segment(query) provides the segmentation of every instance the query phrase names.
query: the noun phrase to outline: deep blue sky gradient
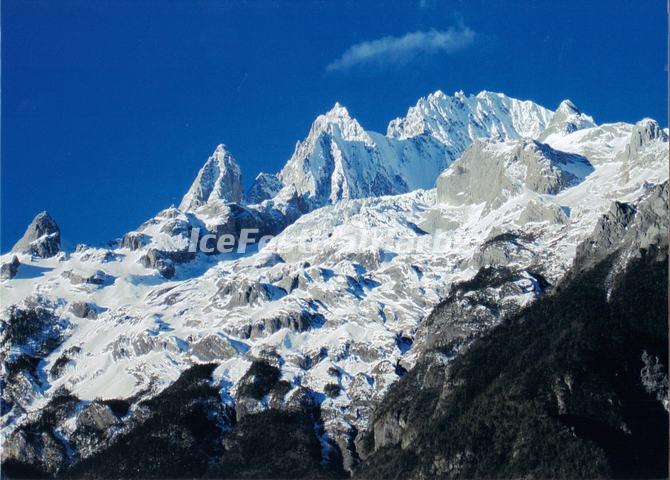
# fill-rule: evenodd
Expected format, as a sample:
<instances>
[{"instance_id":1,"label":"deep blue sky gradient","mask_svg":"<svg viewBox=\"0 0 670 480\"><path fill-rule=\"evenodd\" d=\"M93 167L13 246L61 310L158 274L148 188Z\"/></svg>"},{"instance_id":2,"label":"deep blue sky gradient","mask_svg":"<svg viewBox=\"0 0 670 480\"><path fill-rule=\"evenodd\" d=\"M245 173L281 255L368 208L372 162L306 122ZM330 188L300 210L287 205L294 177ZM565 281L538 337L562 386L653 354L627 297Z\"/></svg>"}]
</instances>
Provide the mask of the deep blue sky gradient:
<instances>
[{"instance_id":1,"label":"deep blue sky gradient","mask_svg":"<svg viewBox=\"0 0 670 480\"><path fill-rule=\"evenodd\" d=\"M438 89L476 93L484 88L535 101L553 109L565 97L600 122L633 121L650 115L666 126L666 1L511 1L329 2L203 2L159 0L2 0L2 146L1 239L3 252L10 248L36 213L46 208L60 224L65 241L96 243L116 238L182 197L204 161L218 143L225 143L241 165L247 186L259 171L277 172L290 156L297 140L304 138L314 117L339 101L368 129L384 132L389 120L404 113L419 97ZM324 68L354 43L429 29L445 30L460 23L477 32L473 45L453 54L422 55L404 66L376 65L329 73Z\"/></svg>"}]
</instances>

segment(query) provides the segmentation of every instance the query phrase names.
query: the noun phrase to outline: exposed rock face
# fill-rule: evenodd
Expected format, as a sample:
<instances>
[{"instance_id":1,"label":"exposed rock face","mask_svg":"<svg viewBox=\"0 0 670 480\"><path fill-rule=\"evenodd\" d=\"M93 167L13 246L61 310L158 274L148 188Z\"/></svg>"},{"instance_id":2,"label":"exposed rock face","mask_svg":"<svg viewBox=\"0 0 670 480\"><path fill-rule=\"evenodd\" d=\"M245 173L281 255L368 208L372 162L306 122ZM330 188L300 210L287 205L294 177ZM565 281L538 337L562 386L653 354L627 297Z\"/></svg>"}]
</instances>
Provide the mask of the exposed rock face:
<instances>
[{"instance_id":1,"label":"exposed rock face","mask_svg":"<svg viewBox=\"0 0 670 480\"><path fill-rule=\"evenodd\" d=\"M98 310L97 306L95 304L88 302L75 302L71 304L70 309L71 312L78 317L83 318L88 318L93 319L97 318Z\"/></svg>"},{"instance_id":2,"label":"exposed rock face","mask_svg":"<svg viewBox=\"0 0 670 480\"><path fill-rule=\"evenodd\" d=\"M32 416L29 421L24 423L12 433L6 442L2 453L3 467L3 472L8 470L14 475L20 477L42 477L38 472L46 472L53 476L66 467L70 460L69 455L69 445L63 443L55 428L75 411L77 400L64 391L54 396L54 400L43 409ZM16 464L20 465L16 472L12 472Z\"/></svg>"},{"instance_id":3,"label":"exposed rock face","mask_svg":"<svg viewBox=\"0 0 670 480\"><path fill-rule=\"evenodd\" d=\"M60 229L52 217L44 210L36 216L28 227L22 238L12 247L12 252L26 252L42 258L47 258L56 255L60 250Z\"/></svg>"},{"instance_id":4,"label":"exposed rock face","mask_svg":"<svg viewBox=\"0 0 670 480\"><path fill-rule=\"evenodd\" d=\"M668 136L654 119L643 119L635 124L632 130L630 140L624 151L616 159L633 164L644 165L647 158L653 158L648 154L650 145L656 144L661 148L667 147Z\"/></svg>"},{"instance_id":5,"label":"exposed rock face","mask_svg":"<svg viewBox=\"0 0 670 480\"><path fill-rule=\"evenodd\" d=\"M49 370L49 378L52 380L60 377L67 368L74 364L74 362L77 357L81 352L81 347L77 346L73 346L64 350L58 358L53 364Z\"/></svg>"},{"instance_id":6,"label":"exposed rock face","mask_svg":"<svg viewBox=\"0 0 670 480\"><path fill-rule=\"evenodd\" d=\"M277 175L265 173L260 173L256 178L254 182L245 194L245 202L248 204L256 204L274 197L281 189L283 185Z\"/></svg>"},{"instance_id":7,"label":"exposed rock face","mask_svg":"<svg viewBox=\"0 0 670 480\"><path fill-rule=\"evenodd\" d=\"M617 202L613 203L608 212L600 218L591 235L578 246L575 261L575 268L583 270L603 259L615 246L624 244L631 257L639 256L639 250L648 250L651 245L661 249L668 245L667 229L668 193L668 182L657 186L649 190L644 200L637 206Z\"/></svg>"},{"instance_id":8,"label":"exposed rock face","mask_svg":"<svg viewBox=\"0 0 670 480\"><path fill-rule=\"evenodd\" d=\"M236 412L238 420L248 414L263 410L263 402L267 402L277 404L283 403L284 396L291 388L289 383L280 381L280 371L272 360L262 359L258 359L253 361L250 367L240 381L238 386L237 393Z\"/></svg>"},{"instance_id":9,"label":"exposed rock face","mask_svg":"<svg viewBox=\"0 0 670 480\"><path fill-rule=\"evenodd\" d=\"M635 217L635 208L631 205L624 203L614 202L607 213L600 218L590 238L583 242L577 247L576 262L580 264L587 262L596 261L611 250L612 246L620 242L624 235L626 230Z\"/></svg>"},{"instance_id":10,"label":"exposed rock face","mask_svg":"<svg viewBox=\"0 0 670 480\"><path fill-rule=\"evenodd\" d=\"M519 193L524 187L541 194L555 194L563 189L576 184L594 170L587 159L581 156L557 151L547 145L532 141L493 143L476 140L456 162L437 179L437 192L439 201L452 205L462 205L486 202L489 209L498 207L511 196Z\"/></svg>"},{"instance_id":11,"label":"exposed rock face","mask_svg":"<svg viewBox=\"0 0 670 480\"><path fill-rule=\"evenodd\" d=\"M568 222L568 214L558 206L545 203L540 200L532 200L527 203L516 221L523 226L528 223L541 222L547 222L555 224L564 224Z\"/></svg>"},{"instance_id":12,"label":"exposed rock face","mask_svg":"<svg viewBox=\"0 0 670 480\"><path fill-rule=\"evenodd\" d=\"M258 237L283 229L284 220L281 216L273 222L272 219L265 215L263 210L258 210L246 207L236 204L229 204L221 209L222 215L219 217L217 222L212 229L216 236L216 241L223 235L233 235L237 240L243 228L249 230L258 229Z\"/></svg>"},{"instance_id":13,"label":"exposed rock face","mask_svg":"<svg viewBox=\"0 0 670 480\"><path fill-rule=\"evenodd\" d=\"M195 252L181 251L163 251L151 248L139 260L141 264L147 268L152 268L157 270L164 277L168 279L173 277L176 271L175 268L175 264L183 263L193 259L195 256Z\"/></svg>"},{"instance_id":14,"label":"exposed rock face","mask_svg":"<svg viewBox=\"0 0 670 480\"><path fill-rule=\"evenodd\" d=\"M192 211L209 202L217 200L225 202L240 202L242 198L241 175L240 167L225 146L220 144L199 172L194 182L182 200L179 209L183 211Z\"/></svg>"},{"instance_id":15,"label":"exposed rock face","mask_svg":"<svg viewBox=\"0 0 670 480\"><path fill-rule=\"evenodd\" d=\"M91 456L101 449L107 447L114 436L118 433L122 426L122 422L117 417L110 406L98 400L92 402L87 406L83 407L76 419L76 427L72 435L72 442L76 445L79 455L78 462Z\"/></svg>"},{"instance_id":16,"label":"exposed rock face","mask_svg":"<svg viewBox=\"0 0 670 480\"><path fill-rule=\"evenodd\" d=\"M147 253L140 258L140 263L147 268L154 268L164 277L169 279L173 277L175 273L174 263L165 253L155 249L150 249Z\"/></svg>"},{"instance_id":17,"label":"exposed rock face","mask_svg":"<svg viewBox=\"0 0 670 480\"><path fill-rule=\"evenodd\" d=\"M0 267L0 280L5 280L14 278L18 272L20 264L18 257L14 255L10 262L4 263Z\"/></svg>"},{"instance_id":18,"label":"exposed rock face","mask_svg":"<svg viewBox=\"0 0 670 480\"><path fill-rule=\"evenodd\" d=\"M524 243L532 241L532 238L522 233L507 232L494 236L485 241L473 256L472 263L476 268L506 266L512 263L529 263L533 254L527 248Z\"/></svg>"},{"instance_id":19,"label":"exposed rock face","mask_svg":"<svg viewBox=\"0 0 670 480\"><path fill-rule=\"evenodd\" d=\"M541 274L534 272L532 274L522 270L506 268L505 266L488 266L480 269L476 276L471 280L459 283L453 286L448 297L436 307L420 326L416 334L412 348L423 353L438 350L445 355L445 359L455 356L457 352L479 335L498 323L507 315L519 309L520 305L514 299L527 293L531 299L545 292L549 286Z\"/></svg>"},{"instance_id":20,"label":"exposed rock face","mask_svg":"<svg viewBox=\"0 0 670 480\"><path fill-rule=\"evenodd\" d=\"M77 418L77 428L85 428L100 431L105 431L118 422L110 407L106 405L97 402L93 402L86 408L85 408Z\"/></svg>"},{"instance_id":21,"label":"exposed rock face","mask_svg":"<svg viewBox=\"0 0 670 480\"><path fill-rule=\"evenodd\" d=\"M252 305L257 304L262 301L265 301L277 296L279 293L277 288L270 284L245 280L240 284L235 283L223 282L217 293L222 297L229 298L227 305L230 308L242 305Z\"/></svg>"},{"instance_id":22,"label":"exposed rock face","mask_svg":"<svg viewBox=\"0 0 670 480\"><path fill-rule=\"evenodd\" d=\"M43 303L37 298L28 300L22 308L11 306L0 321L0 362L3 366L1 399L3 422L20 417L45 386L46 373L43 371L44 365L39 362L56 349L63 341L69 323L53 314L53 304Z\"/></svg>"},{"instance_id":23,"label":"exposed rock face","mask_svg":"<svg viewBox=\"0 0 670 480\"><path fill-rule=\"evenodd\" d=\"M89 285L102 286L108 284L113 283L114 277L101 270L97 270L90 274L83 274L70 270L62 272L63 277L68 278L73 285L85 284Z\"/></svg>"},{"instance_id":24,"label":"exposed rock face","mask_svg":"<svg viewBox=\"0 0 670 480\"><path fill-rule=\"evenodd\" d=\"M230 343L228 340L217 335L209 335L191 345L191 353L203 362L208 362L218 360L223 360L231 357L236 354L236 350Z\"/></svg>"},{"instance_id":25,"label":"exposed rock face","mask_svg":"<svg viewBox=\"0 0 670 480\"><path fill-rule=\"evenodd\" d=\"M291 310L278 312L274 315L264 316L254 321L243 329L240 333L244 338L256 338L270 335L282 329L286 328L294 332L302 332L314 327L319 326L325 321L323 315L315 311L314 304L309 304L299 311Z\"/></svg>"},{"instance_id":26,"label":"exposed rock face","mask_svg":"<svg viewBox=\"0 0 670 480\"><path fill-rule=\"evenodd\" d=\"M131 250L137 250L148 244L150 242L150 238L146 235L138 232L129 232L123 236L121 243L122 247L128 248Z\"/></svg>"}]
</instances>

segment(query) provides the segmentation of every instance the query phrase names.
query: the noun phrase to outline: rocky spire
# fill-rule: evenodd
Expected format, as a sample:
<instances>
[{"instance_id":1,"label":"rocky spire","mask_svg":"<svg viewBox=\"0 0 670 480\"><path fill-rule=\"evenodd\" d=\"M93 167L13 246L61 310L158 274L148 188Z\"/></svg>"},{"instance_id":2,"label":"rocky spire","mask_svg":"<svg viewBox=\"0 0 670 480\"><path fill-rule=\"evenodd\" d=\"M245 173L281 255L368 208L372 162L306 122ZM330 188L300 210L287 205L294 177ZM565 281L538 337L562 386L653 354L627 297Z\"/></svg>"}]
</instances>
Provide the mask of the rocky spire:
<instances>
[{"instance_id":1,"label":"rocky spire","mask_svg":"<svg viewBox=\"0 0 670 480\"><path fill-rule=\"evenodd\" d=\"M52 257L60 251L60 230L54 219L45 210L35 217L28 227L22 238L13 247L12 252L17 253L27 253L44 258Z\"/></svg>"},{"instance_id":2,"label":"rocky spire","mask_svg":"<svg viewBox=\"0 0 670 480\"><path fill-rule=\"evenodd\" d=\"M242 197L241 172L239 166L224 144L220 144L201 169L192 185L180 203L180 211L192 211L205 204L217 200L225 202L240 202Z\"/></svg>"},{"instance_id":3,"label":"rocky spire","mask_svg":"<svg viewBox=\"0 0 670 480\"><path fill-rule=\"evenodd\" d=\"M372 144L373 141L357 120L351 117L346 107L336 102L332 109L325 113L317 117L312 125L307 141L314 140L324 131L332 136L335 136L347 141L360 141L367 144Z\"/></svg>"},{"instance_id":4,"label":"rocky spire","mask_svg":"<svg viewBox=\"0 0 670 480\"><path fill-rule=\"evenodd\" d=\"M310 199L313 208L343 198L357 198L375 193L370 190L370 176L379 172L379 168L374 162L369 151L375 147L375 143L369 133L365 131L358 121L352 117L344 106L336 102L333 108L315 119L306 138L297 144L293 154L278 176L284 187L282 193L288 196L295 195Z\"/></svg>"}]
</instances>

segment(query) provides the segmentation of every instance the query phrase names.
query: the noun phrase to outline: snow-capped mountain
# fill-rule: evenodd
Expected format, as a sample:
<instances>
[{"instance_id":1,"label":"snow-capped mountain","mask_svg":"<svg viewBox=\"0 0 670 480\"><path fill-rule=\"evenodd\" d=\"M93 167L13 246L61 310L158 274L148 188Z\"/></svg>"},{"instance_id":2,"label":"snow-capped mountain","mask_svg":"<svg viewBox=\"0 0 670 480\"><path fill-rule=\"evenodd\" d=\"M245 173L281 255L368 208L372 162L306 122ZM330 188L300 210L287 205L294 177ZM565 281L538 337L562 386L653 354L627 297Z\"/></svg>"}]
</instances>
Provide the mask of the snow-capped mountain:
<instances>
[{"instance_id":1,"label":"snow-capped mountain","mask_svg":"<svg viewBox=\"0 0 670 480\"><path fill-rule=\"evenodd\" d=\"M417 101L416 106L410 108L406 116L392 121L389 125L387 135L392 138L405 139L427 134L448 146L455 156L459 156L474 138L491 138L497 140L504 140L526 138L537 138L545 129L554 116L553 112L530 101L522 101L508 97L504 94L484 91L474 96L467 96L461 91L449 97L440 90Z\"/></svg>"},{"instance_id":2,"label":"snow-capped mountain","mask_svg":"<svg viewBox=\"0 0 670 480\"><path fill-rule=\"evenodd\" d=\"M430 335L421 333L423 322L457 283L471 281L491 266L508 268L512 273L503 286L491 284L484 303L462 309L476 320L454 333L456 356L475 336L495 326L508 311L529 304L562 279L573 262L577 248L615 201L636 204L646 197L651 188L668 180L668 134L654 120L598 126L566 100L555 113L538 105L489 92L467 97L460 92L451 97L439 91L419 100L404 118L391 121L386 135L367 131L339 104L316 120L279 175L261 174L243 202L239 167L227 149L220 145L204 165L179 207L165 210L108 248L85 246L44 259L25 247L1 259L5 266L18 259L13 278L2 281L4 377L11 379L3 390L2 433L7 457L54 472L73 467L134 430L153 409L143 402L167 391L193 364L214 363L211 385L221 397L221 407L237 414L218 420L222 432L234 431L237 420L273 409L293 412L296 404L319 407L313 423L324 460L337 450L345 469L351 470L359 460L357 443L371 426L372 406L430 349ZM220 238L251 227L276 237L243 253L212 254L192 251L192 233L196 228ZM43 436L31 436L43 410L61 409ZM104 426L94 442L85 432L85 411ZM129 411L119 415L110 408L112 399L127 402ZM54 401L66 391L72 402Z\"/></svg>"},{"instance_id":3,"label":"snow-capped mountain","mask_svg":"<svg viewBox=\"0 0 670 480\"><path fill-rule=\"evenodd\" d=\"M279 175L284 187L278 198L287 199L294 195L305 199L312 208L346 199L396 194L433 187L436 177L477 138L492 138L498 140L533 138L543 131L552 117L552 112L529 101L521 101L489 92L467 97L460 91L451 98L439 91L418 101L415 107L410 108L405 118L393 120L388 127L387 135L365 131L343 106L336 104L332 110L316 119L306 139L298 143L293 155Z\"/></svg>"},{"instance_id":4,"label":"snow-capped mountain","mask_svg":"<svg viewBox=\"0 0 670 480\"><path fill-rule=\"evenodd\" d=\"M216 201L229 202L240 202L242 198L241 173L239 166L224 144L220 144L199 172L192 185L181 201L179 208L183 211L192 211L205 204Z\"/></svg>"},{"instance_id":5,"label":"snow-capped mountain","mask_svg":"<svg viewBox=\"0 0 670 480\"><path fill-rule=\"evenodd\" d=\"M538 138L543 141L550 141L550 136L555 135L559 136L571 133L578 130L595 127L596 125L591 117L580 112L574 104L569 100L564 100L555 112L546 128Z\"/></svg>"}]
</instances>

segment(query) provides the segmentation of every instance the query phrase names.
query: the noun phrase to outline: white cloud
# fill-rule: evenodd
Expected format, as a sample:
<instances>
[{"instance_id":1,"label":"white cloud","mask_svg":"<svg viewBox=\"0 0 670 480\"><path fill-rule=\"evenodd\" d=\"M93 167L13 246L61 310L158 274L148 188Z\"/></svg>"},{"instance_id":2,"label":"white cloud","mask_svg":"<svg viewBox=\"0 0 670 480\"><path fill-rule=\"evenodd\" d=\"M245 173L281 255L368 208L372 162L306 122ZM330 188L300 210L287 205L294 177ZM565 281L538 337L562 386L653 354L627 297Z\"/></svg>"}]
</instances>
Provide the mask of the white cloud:
<instances>
[{"instance_id":1,"label":"white cloud","mask_svg":"<svg viewBox=\"0 0 670 480\"><path fill-rule=\"evenodd\" d=\"M474 41L475 32L467 27L460 27L456 29L452 27L445 31L436 30L412 32L399 37L389 36L356 44L347 49L341 56L326 66L326 71L339 71L346 70L361 64L375 64L382 65L407 63L421 54L429 54L443 52L448 54L467 47Z\"/></svg>"}]
</instances>

